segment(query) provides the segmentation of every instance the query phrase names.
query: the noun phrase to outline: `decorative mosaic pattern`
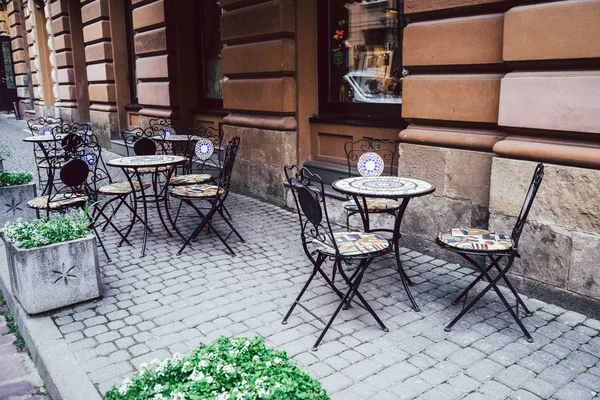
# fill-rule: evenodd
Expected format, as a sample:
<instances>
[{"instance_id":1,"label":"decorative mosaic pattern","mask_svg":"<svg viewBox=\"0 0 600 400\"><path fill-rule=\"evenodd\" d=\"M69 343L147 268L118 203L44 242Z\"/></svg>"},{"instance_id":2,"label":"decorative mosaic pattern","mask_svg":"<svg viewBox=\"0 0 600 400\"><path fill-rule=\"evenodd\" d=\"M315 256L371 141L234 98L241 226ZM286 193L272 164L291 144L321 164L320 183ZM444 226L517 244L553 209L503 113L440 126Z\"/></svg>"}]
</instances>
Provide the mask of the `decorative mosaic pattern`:
<instances>
[{"instance_id":1,"label":"decorative mosaic pattern","mask_svg":"<svg viewBox=\"0 0 600 400\"><path fill-rule=\"evenodd\" d=\"M379 154L372 152L368 152L361 155L357 163L357 169L361 176L366 177L379 176L383 173L384 167L384 162L382 158Z\"/></svg>"},{"instance_id":2,"label":"decorative mosaic pattern","mask_svg":"<svg viewBox=\"0 0 600 400\"><path fill-rule=\"evenodd\" d=\"M175 131L171 128L169 127L164 127L161 129L160 136L163 138L169 137L175 135Z\"/></svg>"},{"instance_id":3,"label":"decorative mosaic pattern","mask_svg":"<svg viewBox=\"0 0 600 400\"><path fill-rule=\"evenodd\" d=\"M119 182L105 185L100 187L98 191L103 194L113 194L115 195L128 194L132 192L131 184L128 182ZM135 192L140 190L140 183L134 183ZM143 188L146 189L150 187L150 183L143 182Z\"/></svg>"},{"instance_id":4,"label":"decorative mosaic pattern","mask_svg":"<svg viewBox=\"0 0 600 400\"><path fill-rule=\"evenodd\" d=\"M29 136L22 139L23 141L28 142L40 143L41 142L54 142L62 140L63 136L64 135L54 135L56 136L48 135L40 135L36 136Z\"/></svg>"},{"instance_id":5,"label":"decorative mosaic pattern","mask_svg":"<svg viewBox=\"0 0 600 400\"><path fill-rule=\"evenodd\" d=\"M47 161L42 161L39 165L40 168L48 169L51 168L61 168L64 164L66 162L62 161L55 162L51 164Z\"/></svg>"},{"instance_id":6,"label":"decorative mosaic pattern","mask_svg":"<svg viewBox=\"0 0 600 400\"><path fill-rule=\"evenodd\" d=\"M53 128L49 126L45 126L41 128L38 133L39 136L44 136L48 135L52 136L54 134L53 129Z\"/></svg>"},{"instance_id":7,"label":"decorative mosaic pattern","mask_svg":"<svg viewBox=\"0 0 600 400\"><path fill-rule=\"evenodd\" d=\"M406 178L390 176L375 176L371 177L357 177L347 178L336 181L332 185L334 189L346 194L357 195L398 198L409 197L415 197L433 193L435 190L435 186L427 182L410 178Z\"/></svg>"},{"instance_id":8,"label":"decorative mosaic pattern","mask_svg":"<svg viewBox=\"0 0 600 400\"><path fill-rule=\"evenodd\" d=\"M83 155L83 160L85 161L91 171L94 167L95 167L97 159L96 155L91 149L87 148L86 148Z\"/></svg>"},{"instance_id":9,"label":"decorative mosaic pattern","mask_svg":"<svg viewBox=\"0 0 600 400\"><path fill-rule=\"evenodd\" d=\"M171 190L171 194L176 197L197 198L208 198L216 196L218 187L214 185L203 184L199 185L198 184L194 185L179 186L175 187ZM225 192L222 188L219 194L223 194Z\"/></svg>"},{"instance_id":10,"label":"decorative mosaic pattern","mask_svg":"<svg viewBox=\"0 0 600 400\"><path fill-rule=\"evenodd\" d=\"M48 204L49 196L43 196L37 197L28 201L27 204L29 207L39 209L45 209L49 208L51 210L66 206L74 206L79 204L84 203L88 200L87 196L78 195L70 194L56 194L52 196L52 201Z\"/></svg>"},{"instance_id":11,"label":"decorative mosaic pattern","mask_svg":"<svg viewBox=\"0 0 600 400\"><path fill-rule=\"evenodd\" d=\"M108 165L118 167L156 167L172 165L183 162L187 159L181 156L169 155L148 155L146 156L134 156L117 158L107 162ZM154 168L152 168L152 172L154 172Z\"/></svg>"},{"instance_id":12,"label":"decorative mosaic pattern","mask_svg":"<svg viewBox=\"0 0 600 400\"><path fill-rule=\"evenodd\" d=\"M210 139L206 138L202 138L196 143L195 148L195 153L198 159L203 160L203 161L209 159L214 153L214 144Z\"/></svg>"},{"instance_id":13,"label":"decorative mosaic pattern","mask_svg":"<svg viewBox=\"0 0 600 400\"><path fill-rule=\"evenodd\" d=\"M399 202L391 199L381 198L367 198L367 208L369 212L374 212L399 209L397 208L401 207ZM354 200L350 200L343 203L344 210L352 211L359 211L358 207ZM364 206L361 199L361 206Z\"/></svg>"},{"instance_id":14,"label":"decorative mosaic pattern","mask_svg":"<svg viewBox=\"0 0 600 400\"><path fill-rule=\"evenodd\" d=\"M390 246L389 241L384 237L373 233L355 232L339 232L334 234L335 241L341 255L346 256L356 256L379 252L388 249ZM328 239L324 242L314 239L312 241L314 247L320 252L327 255L335 255L335 250L333 245Z\"/></svg>"},{"instance_id":15,"label":"decorative mosaic pattern","mask_svg":"<svg viewBox=\"0 0 600 400\"><path fill-rule=\"evenodd\" d=\"M198 140L199 138L198 136L178 135L174 134L169 136L163 137L159 135L155 136L152 136L151 139L156 140L163 140L169 142L185 142L193 140Z\"/></svg>"},{"instance_id":16,"label":"decorative mosaic pattern","mask_svg":"<svg viewBox=\"0 0 600 400\"><path fill-rule=\"evenodd\" d=\"M169 185L177 186L182 185L202 184L210 180L213 177L209 174L190 174L186 175L174 176L169 180Z\"/></svg>"},{"instance_id":17,"label":"decorative mosaic pattern","mask_svg":"<svg viewBox=\"0 0 600 400\"><path fill-rule=\"evenodd\" d=\"M460 249L471 250L507 250L513 247L513 241L509 236L475 228L455 228L438 234L438 239L446 245Z\"/></svg>"}]
</instances>

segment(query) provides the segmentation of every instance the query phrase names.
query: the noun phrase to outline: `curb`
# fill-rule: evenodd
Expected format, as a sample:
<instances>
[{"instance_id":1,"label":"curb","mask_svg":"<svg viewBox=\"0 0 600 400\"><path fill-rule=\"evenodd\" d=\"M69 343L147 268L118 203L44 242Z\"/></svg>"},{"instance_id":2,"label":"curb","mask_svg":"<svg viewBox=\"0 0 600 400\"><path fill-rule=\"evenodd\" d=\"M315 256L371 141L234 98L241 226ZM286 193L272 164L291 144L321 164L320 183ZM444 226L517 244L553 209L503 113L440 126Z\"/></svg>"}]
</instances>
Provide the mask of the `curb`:
<instances>
[{"instance_id":1,"label":"curb","mask_svg":"<svg viewBox=\"0 0 600 400\"><path fill-rule=\"evenodd\" d=\"M58 329L49 316L31 317L26 313L13 295L9 278L4 245L0 245L0 289L3 293L8 307L16 322L27 347L50 396L54 400L102 400L101 396L79 363Z\"/></svg>"}]
</instances>

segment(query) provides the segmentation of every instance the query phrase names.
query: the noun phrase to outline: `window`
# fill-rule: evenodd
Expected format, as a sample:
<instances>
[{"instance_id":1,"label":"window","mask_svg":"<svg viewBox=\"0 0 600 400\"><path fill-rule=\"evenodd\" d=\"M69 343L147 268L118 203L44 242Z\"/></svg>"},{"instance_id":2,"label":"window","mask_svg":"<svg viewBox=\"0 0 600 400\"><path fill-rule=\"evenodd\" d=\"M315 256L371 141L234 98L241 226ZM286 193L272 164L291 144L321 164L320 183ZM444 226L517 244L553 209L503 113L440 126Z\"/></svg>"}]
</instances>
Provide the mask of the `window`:
<instances>
[{"instance_id":1,"label":"window","mask_svg":"<svg viewBox=\"0 0 600 400\"><path fill-rule=\"evenodd\" d=\"M221 40L220 25L221 9L217 0L206 0L198 3L200 15L198 27L201 44L201 51L198 55L199 81L200 107L205 108L222 108L223 104L222 99L222 77L221 54L222 45Z\"/></svg>"},{"instance_id":2,"label":"window","mask_svg":"<svg viewBox=\"0 0 600 400\"><path fill-rule=\"evenodd\" d=\"M399 116L402 102L402 87L401 82L403 77L402 56L402 32L405 22L402 14L403 0L366 0L360 1L338 0L320 1L319 19L319 62L320 112L327 114L345 114L387 116Z\"/></svg>"},{"instance_id":3,"label":"window","mask_svg":"<svg viewBox=\"0 0 600 400\"><path fill-rule=\"evenodd\" d=\"M133 26L133 13L132 0L124 0L125 14L125 20L126 38L128 57L128 75L127 75L131 99L129 104L138 104L137 87L136 62L136 58L134 44L134 38L135 32Z\"/></svg>"}]
</instances>

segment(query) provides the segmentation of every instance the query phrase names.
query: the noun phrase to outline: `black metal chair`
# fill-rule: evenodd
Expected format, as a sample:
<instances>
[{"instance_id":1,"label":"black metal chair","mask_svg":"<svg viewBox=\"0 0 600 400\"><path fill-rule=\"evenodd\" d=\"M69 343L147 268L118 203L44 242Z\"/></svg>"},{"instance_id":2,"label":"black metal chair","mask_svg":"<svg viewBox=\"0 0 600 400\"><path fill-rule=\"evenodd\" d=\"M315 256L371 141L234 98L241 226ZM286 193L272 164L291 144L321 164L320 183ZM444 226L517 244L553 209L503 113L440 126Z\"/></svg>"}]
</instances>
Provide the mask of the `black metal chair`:
<instances>
[{"instance_id":1,"label":"black metal chair","mask_svg":"<svg viewBox=\"0 0 600 400\"><path fill-rule=\"evenodd\" d=\"M45 187L48 182L48 170L46 172L44 177L40 170L47 170L51 166L47 156L53 157L61 154L55 143L49 142L51 143L39 144L34 145L33 150L35 159L38 178L38 185L40 190L46 190ZM32 136L49 135L53 136L61 133L61 127L63 124L62 118L48 117L39 117L39 118L28 120L27 123L29 129ZM41 149L42 145L45 149Z\"/></svg>"},{"instance_id":2,"label":"black metal chair","mask_svg":"<svg viewBox=\"0 0 600 400\"><path fill-rule=\"evenodd\" d=\"M468 228L451 229L440 233L436 240L437 244L443 248L457 253L474 266L479 274L473 282L454 300L453 304L457 304L464 297L464 306L462 311L446 326L445 330L449 331L489 290L493 289L525 335L528 342L533 342L532 337L523 324L519 317L519 305L523 308L525 315L532 315L509 280L507 275L516 257L520 257L518 245L523 228L544 175L544 165L540 162L536 168L523 205L522 209L510 236L480 229ZM497 285L502 280L516 298L516 306L514 310L500 290ZM466 304L469 292L476 284L483 280L487 281L487 285L470 303ZM482 256L489 260L489 265L479 263L473 257ZM506 258L506 263L503 267L498 263ZM495 269L497 273L494 277L490 272Z\"/></svg>"},{"instance_id":3,"label":"black metal chair","mask_svg":"<svg viewBox=\"0 0 600 400\"><path fill-rule=\"evenodd\" d=\"M356 164L357 172L362 176L370 176L393 175L393 170L396 160L397 146L397 142L390 140L371 138L363 138L356 141L349 141L344 144L344 149L347 161L348 171L348 177L353 176L352 165ZM386 213L394 216L396 212L400 207L400 203L396 200L383 198L367 198L367 213ZM346 212L346 221L347 229L349 229L349 220L350 216L358 214L358 207L352 199L342 204Z\"/></svg>"},{"instance_id":4,"label":"black metal chair","mask_svg":"<svg viewBox=\"0 0 600 400\"><path fill-rule=\"evenodd\" d=\"M172 176L169 182L169 186L174 186L205 183L208 182L215 184L220 176L222 165L221 148L223 137L223 130L211 127L206 128L200 127L190 131L189 137L198 137L198 140L190 140L186 153L188 159L183 166L183 174Z\"/></svg>"},{"instance_id":5,"label":"black metal chair","mask_svg":"<svg viewBox=\"0 0 600 400\"><path fill-rule=\"evenodd\" d=\"M95 227L95 221L88 212L87 207L89 198L86 192L86 183L89 173L89 168L84 160L76 158L72 158L63 163L61 167L55 166L51 169L59 172L59 179L62 185L57 185L53 182L49 186L50 194L30 199L27 203L28 206L37 210L39 215L39 210L45 210L48 219L51 212L58 212L63 214L70 209L79 208L83 210L90 221L90 227L94 232L104 253L109 261L111 261L110 257ZM63 162L57 158L53 162ZM54 180L54 172L50 178ZM51 191L56 188L54 193Z\"/></svg>"},{"instance_id":6,"label":"black metal chair","mask_svg":"<svg viewBox=\"0 0 600 400\"><path fill-rule=\"evenodd\" d=\"M212 230L233 256L236 254L227 242L228 238L234 233L243 243L245 241L235 228L231 222L224 214L224 203L229 194L231 180L231 176L240 141L240 137L235 137L229 141L225 153L222 173L216 185L206 184L198 184L174 186L169 192L170 196L181 200L194 209L201 219L199 224L189 237L186 238L176 226L176 222L172 219L168 206L167 211L168 217L178 235L185 241L178 253L179 255L202 231L206 227ZM231 230L227 236L223 237L213 225L213 219L216 214L220 215ZM194 204L194 200L202 200L206 201L211 205L206 214L202 212L202 209Z\"/></svg>"},{"instance_id":7,"label":"black metal chair","mask_svg":"<svg viewBox=\"0 0 600 400\"><path fill-rule=\"evenodd\" d=\"M153 132L148 129L143 129L140 127L133 127L125 130L121 132L121 136L125 145L126 151L127 156L140 155L140 154L135 153L134 144L139 140L143 138L150 138L153 136Z\"/></svg>"},{"instance_id":8,"label":"black metal chair","mask_svg":"<svg viewBox=\"0 0 600 400\"><path fill-rule=\"evenodd\" d=\"M365 272L375 258L383 255L391 251L392 247L388 239L375 233L357 232L334 232L328 215L323 182L319 176L313 174L307 169L295 165L284 167L288 184L293 194L300 222L302 247L313 266L312 273L284 318L281 324L286 324L297 304L326 326L311 349L316 350L341 309L347 308L352 301L367 310L374 318L382 329L387 332L387 328L359 291L359 287ZM341 300L335 311L327 323L299 302L317 273L321 275ZM349 288L345 294L339 290L334 283L337 270ZM327 260L333 260L333 270L331 279L323 270L323 266ZM352 271L343 269L354 261L359 261L358 266ZM358 303L354 298L358 298Z\"/></svg>"},{"instance_id":9,"label":"black metal chair","mask_svg":"<svg viewBox=\"0 0 600 400\"><path fill-rule=\"evenodd\" d=\"M152 136L157 136L165 139L167 136L176 135L183 132L181 120L166 118L155 118L148 121L148 130L152 132ZM158 142L160 150L163 154L173 154L181 148L175 143L165 140L159 140Z\"/></svg>"}]
</instances>

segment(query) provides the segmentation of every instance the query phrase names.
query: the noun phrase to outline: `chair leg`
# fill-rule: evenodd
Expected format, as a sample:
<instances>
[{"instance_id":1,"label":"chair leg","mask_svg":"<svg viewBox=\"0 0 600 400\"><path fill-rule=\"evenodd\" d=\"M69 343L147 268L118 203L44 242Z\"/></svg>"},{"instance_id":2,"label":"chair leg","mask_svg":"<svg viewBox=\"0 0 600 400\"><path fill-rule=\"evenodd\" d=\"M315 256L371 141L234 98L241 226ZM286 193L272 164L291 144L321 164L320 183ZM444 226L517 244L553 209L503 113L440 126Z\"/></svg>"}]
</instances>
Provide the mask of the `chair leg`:
<instances>
[{"instance_id":1,"label":"chair leg","mask_svg":"<svg viewBox=\"0 0 600 400\"><path fill-rule=\"evenodd\" d=\"M400 252L398 240L395 240L393 245L394 247L397 266L398 271L401 279L402 284L413 307L416 312L420 312L420 309L410 290L410 286L412 285L412 282L406 274L401 264L400 259Z\"/></svg>"},{"instance_id":2,"label":"chair leg","mask_svg":"<svg viewBox=\"0 0 600 400\"><path fill-rule=\"evenodd\" d=\"M286 325L289 318L297 305L299 305L303 308L305 308L301 305L300 301L305 292L316 275L321 269L321 267L325 259L326 257L320 256L316 261L313 266L313 270L309 278L298 295L283 319L282 322L283 325ZM312 315L319 319L316 315Z\"/></svg>"}]
</instances>

